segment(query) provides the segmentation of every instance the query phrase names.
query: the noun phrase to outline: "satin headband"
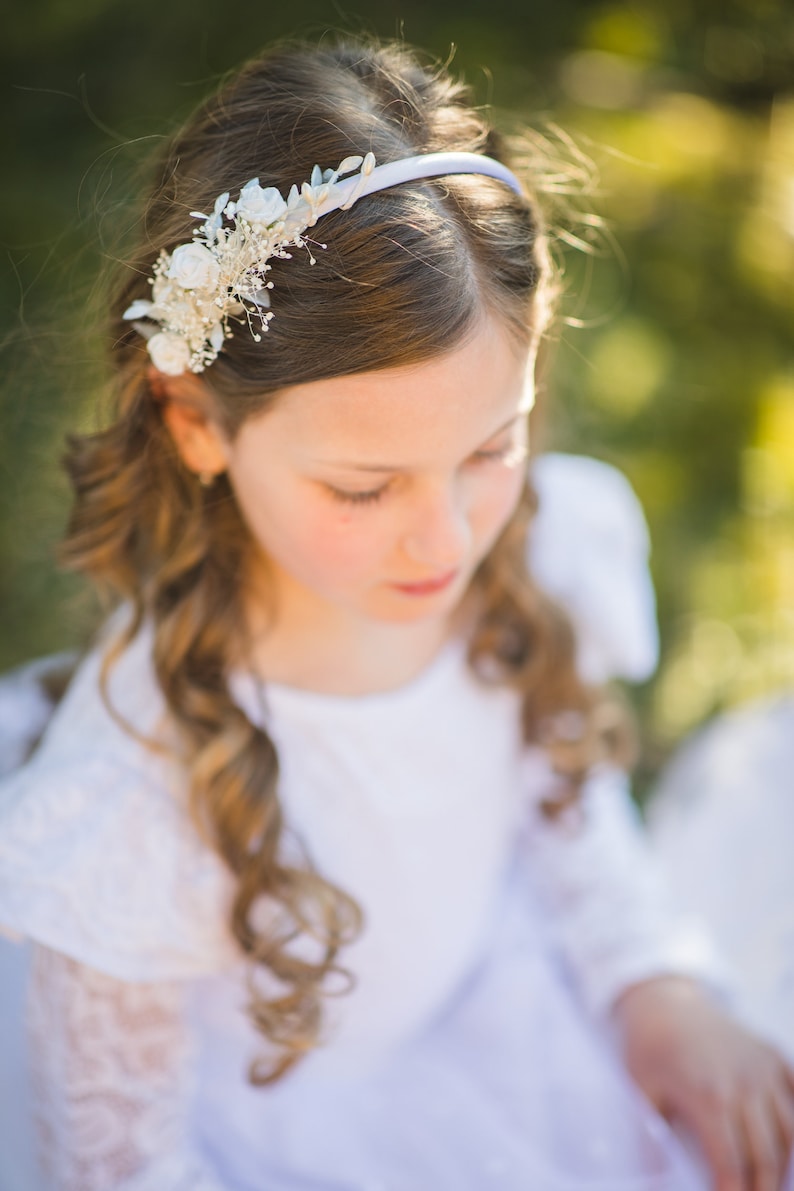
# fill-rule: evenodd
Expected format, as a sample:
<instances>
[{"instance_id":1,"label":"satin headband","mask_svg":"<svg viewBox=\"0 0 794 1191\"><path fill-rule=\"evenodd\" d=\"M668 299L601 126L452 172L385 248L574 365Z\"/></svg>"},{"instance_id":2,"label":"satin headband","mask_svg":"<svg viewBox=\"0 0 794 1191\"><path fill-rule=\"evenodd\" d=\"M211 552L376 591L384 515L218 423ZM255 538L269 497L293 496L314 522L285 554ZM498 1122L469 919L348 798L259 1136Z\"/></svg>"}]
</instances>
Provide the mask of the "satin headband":
<instances>
[{"instance_id":1,"label":"satin headband","mask_svg":"<svg viewBox=\"0 0 794 1191\"><path fill-rule=\"evenodd\" d=\"M314 167L310 181L292 187L286 199L275 187L262 188L257 177L247 183L233 202L228 191L216 198L212 214L192 212L192 216L203 221L188 242L167 253L162 251L153 268L151 299L136 299L123 315L147 341L147 350L157 370L169 375L203 371L214 360L233 331L232 322L245 323L257 343L273 317L269 302L273 283L267 279L271 258L289 259L291 247L306 248L313 264L312 248L319 246L304 234L325 214L350 208L359 199L404 182L453 174L483 174L503 182L520 195L521 183L507 167L491 157L466 152L418 155L377 166L373 154L347 156L335 170Z\"/></svg>"}]
</instances>

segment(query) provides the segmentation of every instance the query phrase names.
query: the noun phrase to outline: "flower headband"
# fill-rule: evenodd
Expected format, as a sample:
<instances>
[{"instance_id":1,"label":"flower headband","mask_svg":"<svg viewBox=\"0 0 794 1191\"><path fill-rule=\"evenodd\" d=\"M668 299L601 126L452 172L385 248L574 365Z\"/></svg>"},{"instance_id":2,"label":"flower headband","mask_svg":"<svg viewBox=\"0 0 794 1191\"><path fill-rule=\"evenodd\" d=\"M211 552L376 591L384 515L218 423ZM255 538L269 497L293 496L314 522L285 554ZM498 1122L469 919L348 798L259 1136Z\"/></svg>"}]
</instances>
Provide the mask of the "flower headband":
<instances>
[{"instance_id":1,"label":"flower headband","mask_svg":"<svg viewBox=\"0 0 794 1191\"><path fill-rule=\"evenodd\" d=\"M162 251L153 269L151 300L135 300L123 314L146 339L148 352L156 368L164 374L200 373L218 357L226 339L233 337L232 321L245 322L257 343L270 322L270 258L290 259L289 247L307 248L312 263L311 243L304 233L322 216L338 209L347 210L360 198L402 182L457 173L484 174L502 180L519 194L522 186L512 172L495 159L471 153L439 153L416 156L377 166L373 155L346 157L335 170L314 167L310 181L291 188L286 200L275 187L262 188L257 177L243 186L234 202L228 191L217 198L211 216L192 211L192 217L203 221L190 240L168 253Z\"/></svg>"}]
</instances>

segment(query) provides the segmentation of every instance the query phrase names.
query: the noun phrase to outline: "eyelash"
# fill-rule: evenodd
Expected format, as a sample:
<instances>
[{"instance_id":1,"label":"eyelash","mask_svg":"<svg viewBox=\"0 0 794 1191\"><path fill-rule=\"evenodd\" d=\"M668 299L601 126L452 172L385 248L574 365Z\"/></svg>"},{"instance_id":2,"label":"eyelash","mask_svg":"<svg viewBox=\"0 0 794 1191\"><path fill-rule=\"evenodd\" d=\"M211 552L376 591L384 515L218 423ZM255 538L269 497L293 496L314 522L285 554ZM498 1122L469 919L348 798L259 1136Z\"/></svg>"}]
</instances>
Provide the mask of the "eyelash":
<instances>
[{"instance_id":1,"label":"eyelash","mask_svg":"<svg viewBox=\"0 0 794 1191\"><path fill-rule=\"evenodd\" d=\"M386 485L376 490L361 492L348 492L329 485L328 490L332 497L340 502L365 505L368 504L373 504L380 500L389 485Z\"/></svg>"},{"instance_id":2,"label":"eyelash","mask_svg":"<svg viewBox=\"0 0 794 1191\"><path fill-rule=\"evenodd\" d=\"M379 502L389 487L388 483L378 489L360 492L349 492L329 485L328 490L333 498L343 503L359 505L371 505ZM515 443L502 448L491 450L478 450L470 457L477 462L503 462L509 459L516 451Z\"/></svg>"},{"instance_id":3,"label":"eyelash","mask_svg":"<svg viewBox=\"0 0 794 1191\"><path fill-rule=\"evenodd\" d=\"M503 461L510 457L515 450L514 443L502 448L489 450L482 450L475 452L472 458L476 460L488 462L489 461Z\"/></svg>"}]
</instances>

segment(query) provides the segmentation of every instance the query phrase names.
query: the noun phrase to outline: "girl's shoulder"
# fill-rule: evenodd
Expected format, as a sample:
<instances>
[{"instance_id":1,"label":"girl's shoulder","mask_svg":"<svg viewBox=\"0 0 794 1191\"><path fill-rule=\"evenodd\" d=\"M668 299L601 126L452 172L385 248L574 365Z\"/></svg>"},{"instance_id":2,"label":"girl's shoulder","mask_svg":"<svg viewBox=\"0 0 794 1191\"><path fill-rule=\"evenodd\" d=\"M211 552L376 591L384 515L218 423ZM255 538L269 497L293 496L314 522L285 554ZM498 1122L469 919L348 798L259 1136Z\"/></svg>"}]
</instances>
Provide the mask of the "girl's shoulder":
<instances>
[{"instance_id":1,"label":"girl's shoulder","mask_svg":"<svg viewBox=\"0 0 794 1191\"><path fill-rule=\"evenodd\" d=\"M99 682L107 640L84 658L32 758L0 782L0 925L12 934L27 936L122 980L176 979L214 971L238 960L226 928L230 881L220 859L201 840L190 819L183 773L167 753L150 748L142 738L161 738L165 721L163 701L151 670L149 643L144 632L122 653L112 671L106 701Z\"/></svg>"},{"instance_id":2,"label":"girl's shoulder","mask_svg":"<svg viewBox=\"0 0 794 1191\"><path fill-rule=\"evenodd\" d=\"M536 457L530 465L530 475L539 503L527 546L530 571L542 589L560 603L572 619L578 643L579 668L585 680L598 683L614 678L641 681L651 676L658 658L658 637L655 596L649 568L650 542L642 507L626 477L611 465L589 457L550 453Z\"/></svg>"}]
</instances>

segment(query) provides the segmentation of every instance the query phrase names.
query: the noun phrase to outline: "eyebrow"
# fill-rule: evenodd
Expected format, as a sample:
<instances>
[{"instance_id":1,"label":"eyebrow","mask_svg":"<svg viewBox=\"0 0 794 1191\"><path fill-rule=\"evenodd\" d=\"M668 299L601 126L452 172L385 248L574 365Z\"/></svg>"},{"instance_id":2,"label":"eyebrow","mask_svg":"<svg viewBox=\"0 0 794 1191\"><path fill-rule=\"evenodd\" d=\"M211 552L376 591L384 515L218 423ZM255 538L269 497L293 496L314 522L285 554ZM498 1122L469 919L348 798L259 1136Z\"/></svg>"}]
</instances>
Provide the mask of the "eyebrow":
<instances>
[{"instance_id":1,"label":"eyebrow","mask_svg":"<svg viewBox=\"0 0 794 1191\"><path fill-rule=\"evenodd\" d=\"M409 470L406 465L390 464L364 464L357 462L330 460L317 460L327 466L369 473L397 472ZM505 423L482 440L480 447L494 438L503 433L520 419L526 416L523 412L516 413Z\"/></svg>"}]
</instances>

